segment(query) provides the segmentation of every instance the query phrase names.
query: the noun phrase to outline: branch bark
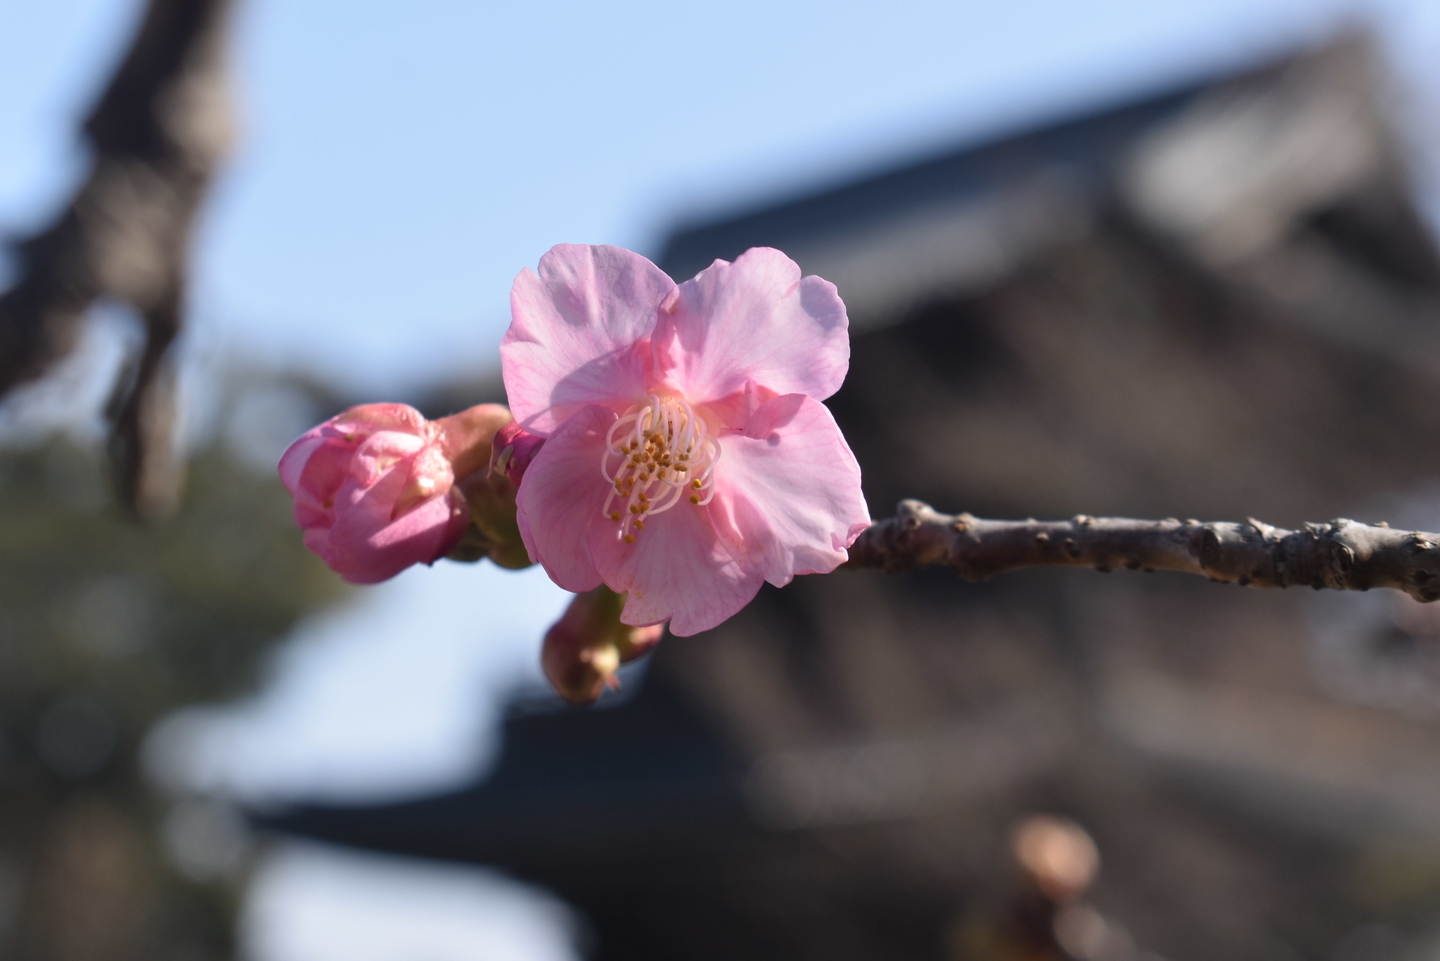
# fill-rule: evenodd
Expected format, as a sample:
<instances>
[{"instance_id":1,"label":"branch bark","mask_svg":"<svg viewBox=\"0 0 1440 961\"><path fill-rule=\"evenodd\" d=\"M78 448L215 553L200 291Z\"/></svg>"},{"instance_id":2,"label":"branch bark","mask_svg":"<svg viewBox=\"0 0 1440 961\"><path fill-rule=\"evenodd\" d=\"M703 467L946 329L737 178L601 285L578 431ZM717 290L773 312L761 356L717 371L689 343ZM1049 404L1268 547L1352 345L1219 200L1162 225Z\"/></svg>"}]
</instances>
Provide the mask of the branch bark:
<instances>
[{"instance_id":1,"label":"branch bark","mask_svg":"<svg viewBox=\"0 0 1440 961\"><path fill-rule=\"evenodd\" d=\"M91 170L66 208L49 227L17 245L21 263L18 281L0 297L0 396L19 384L38 378L73 349L83 316L98 299L130 304L144 323L144 343L118 376L109 410L114 481L121 500L139 514L162 513L177 483L170 452L172 346L180 332L188 274L188 250L194 223L214 170L229 146L231 121L224 72L224 37L231 0L149 0L139 31L114 77L84 124L84 135L95 152Z\"/></svg>"},{"instance_id":2,"label":"branch bark","mask_svg":"<svg viewBox=\"0 0 1440 961\"><path fill-rule=\"evenodd\" d=\"M1206 576L1213 581L1257 588L1308 586L1318 589L1367 590L1373 587L1394 587L1425 603L1440 599L1440 534L1394 530L1341 518L1291 531L1256 521L1203 523L1197 520L1106 518L1079 515L1067 521L1014 521L978 519L967 513L948 516L915 499L900 502L895 517L871 525L853 544L846 567L905 571L922 565L945 564L967 581L981 581L1008 571L1037 566L1089 567L1105 573L1115 569L1180 571Z\"/></svg>"}]
</instances>

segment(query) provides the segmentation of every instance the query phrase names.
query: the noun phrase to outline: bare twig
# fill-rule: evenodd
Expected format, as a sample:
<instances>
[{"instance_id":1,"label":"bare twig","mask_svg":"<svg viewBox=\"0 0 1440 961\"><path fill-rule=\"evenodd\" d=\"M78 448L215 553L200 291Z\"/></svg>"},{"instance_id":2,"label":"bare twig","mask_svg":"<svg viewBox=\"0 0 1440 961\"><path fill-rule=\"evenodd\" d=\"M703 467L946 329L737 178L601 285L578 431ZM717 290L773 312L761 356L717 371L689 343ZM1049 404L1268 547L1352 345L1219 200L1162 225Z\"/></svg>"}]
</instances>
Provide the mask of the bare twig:
<instances>
[{"instance_id":1,"label":"bare twig","mask_svg":"<svg viewBox=\"0 0 1440 961\"><path fill-rule=\"evenodd\" d=\"M1351 590L1390 586L1424 602L1440 599L1440 534L1401 531L1339 519L1290 531L1248 518L1244 523L1102 518L1079 515L1067 521L1003 521L940 513L918 500L901 501L895 517L871 525L852 546L847 567L904 571L921 565L946 564L967 581L980 581L1008 571L1035 566L1083 566L1106 572L1117 568L1180 571L1208 576L1211 580L1258 588L1299 586Z\"/></svg>"},{"instance_id":2,"label":"bare twig","mask_svg":"<svg viewBox=\"0 0 1440 961\"><path fill-rule=\"evenodd\" d=\"M73 348L82 318L94 302L105 298L132 305L144 323L145 342L118 378L110 410L112 425L111 450L117 491L124 502L142 515L163 509L175 476L169 465L171 346L179 333L187 278L187 253L194 221L214 170L230 141L230 121L223 70L223 36L231 0L149 0L145 16L129 51L83 127L95 155L89 175L66 208L46 230L20 243L21 270L18 282L0 298L0 395L43 374Z\"/></svg>"}]
</instances>

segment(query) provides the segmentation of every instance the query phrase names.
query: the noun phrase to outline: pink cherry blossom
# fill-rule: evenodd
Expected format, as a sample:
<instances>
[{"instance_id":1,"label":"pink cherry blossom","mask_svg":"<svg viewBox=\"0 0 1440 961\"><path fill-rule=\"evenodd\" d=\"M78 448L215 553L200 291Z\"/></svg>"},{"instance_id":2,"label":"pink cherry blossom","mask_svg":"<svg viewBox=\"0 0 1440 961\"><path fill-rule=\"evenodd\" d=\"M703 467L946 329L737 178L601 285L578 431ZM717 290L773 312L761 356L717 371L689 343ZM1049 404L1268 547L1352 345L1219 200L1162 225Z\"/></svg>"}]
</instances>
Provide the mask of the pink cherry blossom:
<instances>
[{"instance_id":1,"label":"pink cherry blossom","mask_svg":"<svg viewBox=\"0 0 1440 961\"><path fill-rule=\"evenodd\" d=\"M637 627L669 621L671 632L682 637L717 626L753 599L763 581L782 587L797 574L829 572L846 560L848 547L869 522L856 461L823 401L838 389L849 367L848 320L834 285L802 272L780 251L755 247L731 263L719 261L679 286L647 259L618 247L562 245L545 254L537 272L522 271L512 289L512 323L501 344L502 367L511 407L520 428L544 438L518 489L518 522L526 548L560 586L580 594L602 584L627 597L621 620Z\"/></svg>"},{"instance_id":2,"label":"pink cherry blossom","mask_svg":"<svg viewBox=\"0 0 1440 961\"><path fill-rule=\"evenodd\" d=\"M304 543L348 582L366 584L384 581L414 563L432 563L453 549L469 524L465 498L454 485L453 452L447 450L445 422L428 422L417 410L402 404L370 404L354 407L302 435L287 450L279 463L280 478L295 499L295 520L304 530ZM456 415L455 425L459 433L461 415Z\"/></svg>"}]
</instances>

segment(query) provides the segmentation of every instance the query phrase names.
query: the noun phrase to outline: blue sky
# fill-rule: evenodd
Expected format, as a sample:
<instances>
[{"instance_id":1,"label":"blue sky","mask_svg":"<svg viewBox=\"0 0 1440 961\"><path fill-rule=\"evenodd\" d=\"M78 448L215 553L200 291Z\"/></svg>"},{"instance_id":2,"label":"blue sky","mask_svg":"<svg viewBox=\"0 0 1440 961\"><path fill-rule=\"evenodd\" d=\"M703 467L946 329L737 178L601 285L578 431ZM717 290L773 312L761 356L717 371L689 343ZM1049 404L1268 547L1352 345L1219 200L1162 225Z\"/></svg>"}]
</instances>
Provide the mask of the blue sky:
<instances>
[{"instance_id":1,"label":"blue sky","mask_svg":"<svg viewBox=\"0 0 1440 961\"><path fill-rule=\"evenodd\" d=\"M355 388L401 392L425 380L493 369L513 276L556 242L613 242L651 253L675 218L721 211L960 141L1090 106L1318 37L1350 18L1376 19L1414 89L1437 86L1424 54L1440 46L1440 5L1419 0L1215 0L1040 0L874 3L738 0L722 5L641 0L500 4L461 0L241 0L235 60L243 138L216 192L198 244L192 350L239 352L269 363L312 367ZM0 232L14 233L38 222L54 207L82 168L72 129L119 52L139 4L131 0L0 0Z\"/></svg>"}]
</instances>

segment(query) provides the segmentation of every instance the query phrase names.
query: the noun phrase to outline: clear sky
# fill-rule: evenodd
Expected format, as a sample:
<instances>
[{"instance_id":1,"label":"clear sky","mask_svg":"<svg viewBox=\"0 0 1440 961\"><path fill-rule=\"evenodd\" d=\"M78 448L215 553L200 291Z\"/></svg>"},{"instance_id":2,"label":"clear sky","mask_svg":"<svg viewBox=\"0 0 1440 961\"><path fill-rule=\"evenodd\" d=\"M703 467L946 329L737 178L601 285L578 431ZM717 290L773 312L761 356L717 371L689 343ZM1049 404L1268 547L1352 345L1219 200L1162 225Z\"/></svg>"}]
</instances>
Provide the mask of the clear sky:
<instances>
[{"instance_id":1,"label":"clear sky","mask_svg":"<svg viewBox=\"0 0 1440 961\"><path fill-rule=\"evenodd\" d=\"M1105 102L1322 35L1349 18L1377 21L1413 89L1439 88L1440 7L1430 0L1039 0L868 3L770 0L487 3L476 0L241 0L235 65L244 138L211 206L197 253L193 347L203 351L236 350L281 364L310 366L377 392L493 367L513 276L555 242L614 242L651 253L675 218L720 211L948 144ZM139 4L133 0L0 0L0 232L23 230L50 211L81 169L72 128L122 46Z\"/></svg>"}]
</instances>

